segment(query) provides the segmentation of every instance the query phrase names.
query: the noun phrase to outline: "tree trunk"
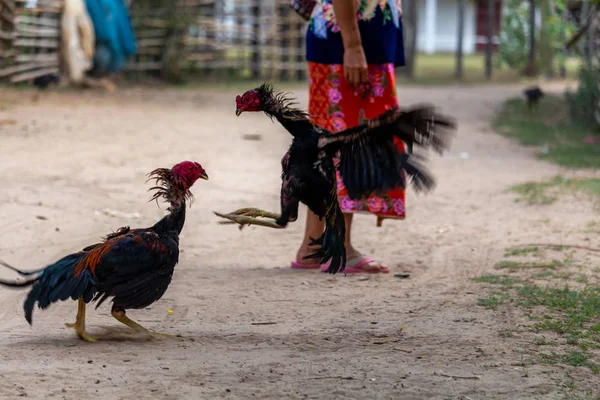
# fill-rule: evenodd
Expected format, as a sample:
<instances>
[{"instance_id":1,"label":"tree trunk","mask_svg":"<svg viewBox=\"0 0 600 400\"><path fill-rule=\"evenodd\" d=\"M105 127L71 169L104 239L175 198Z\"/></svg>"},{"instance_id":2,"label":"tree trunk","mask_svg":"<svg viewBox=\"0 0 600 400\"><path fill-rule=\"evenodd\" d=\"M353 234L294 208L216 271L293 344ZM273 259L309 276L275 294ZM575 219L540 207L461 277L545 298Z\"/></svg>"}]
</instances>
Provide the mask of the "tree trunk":
<instances>
[{"instance_id":1,"label":"tree trunk","mask_svg":"<svg viewBox=\"0 0 600 400\"><path fill-rule=\"evenodd\" d=\"M561 79L565 79L567 75L566 62L567 50L565 45L560 51L559 63L559 73ZM566 38L566 30L565 28L568 21L568 9L565 9L562 16L561 15L562 20L561 29L561 41L565 42Z\"/></svg>"},{"instance_id":2,"label":"tree trunk","mask_svg":"<svg viewBox=\"0 0 600 400\"><path fill-rule=\"evenodd\" d=\"M414 79L415 61L417 53L416 47L417 39L417 0L407 0L403 2L403 26L404 36L405 54L406 64L404 68L406 76L410 79Z\"/></svg>"},{"instance_id":3,"label":"tree trunk","mask_svg":"<svg viewBox=\"0 0 600 400\"><path fill-rule=\"evenodd\" d=\"M590 21L587 34L586 47L586 61L588 70L592 71L594 63L593 61L594 55L594 48L595 40L598 40L594 37L595 31L595 25L594 20L596 11L594 6L589 6L588 13L589 22Z\"/></svg>"},{"instance_id":4,"label":"tree trunk","mask_svg":"<svg viewBox=\"0 0 600 400\"><path fill-rule=\"evenodd\" d=\"M536 12L535 4L535 0L529 0L529 53L528 64L527 68L526 75L531 76L536 76L536 46L535 33L536 29L535 22L535 10Z\"/></svg>"},{"instance_id":5,"label":"tree trunk","mask_svg":"<svg viewBox=\"0 0 600 400\"><path fill-rule=\"evenodd\" d=\"M457 40L456 59L456 63L455 76L458 80L463 78L463 42L464 30L465 8L465 0L457 0L458 12Z\"/></svg>"},{"instance_id":6,"label":"tree trunk","mask_svg":"<svg viewBox=\"0 0 600 400\"><path fill-rule=\"evenodd\" d=\"M487 0L487 9L486 40L485 63L485 73L486 79L491 80L492 76L492 68L493 46L492 37L493 39L494 23L495 0Z\"/></svg>"}]
</instances>

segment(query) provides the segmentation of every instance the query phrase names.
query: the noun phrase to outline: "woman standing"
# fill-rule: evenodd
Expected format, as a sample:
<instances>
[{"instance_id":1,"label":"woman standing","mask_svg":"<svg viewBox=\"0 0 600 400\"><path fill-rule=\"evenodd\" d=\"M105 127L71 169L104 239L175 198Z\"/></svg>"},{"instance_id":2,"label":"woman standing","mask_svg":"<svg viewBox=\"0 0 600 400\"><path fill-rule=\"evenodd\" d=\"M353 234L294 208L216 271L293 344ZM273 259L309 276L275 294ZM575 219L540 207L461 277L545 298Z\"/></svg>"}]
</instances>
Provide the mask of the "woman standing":
<instances>
[{"instance_id":1,"label":"woman standing","mask_svg":"<svg viewBox=\"0 0 600 400\"><path fill-rule=\"evenodd\" d=\"M404 52L402 36L401 0L317 0L310 16L307 37L307 55L309 78L309 113L314 123L334 132L338 132L369 120L398 105L396 94L394 67L404 65ZM360 253L351 243L352 219L354 212L367 212L377 215L379 221L384 218L404 219L405 215L405 193L403 189L392 190L382 197L372 196L362 201L350 200L338 173L338 199L345 216L347 260L346 273L368 272L373 273L388 273L389 268ZM309 246L311 237L319 237L323 232L324 222L308 209L307 221L304 238L292 267L303 269L321 269L326 271L328 267L308 262L302 258L314 252ZM397 140L396 144L404 151L404 144Z\"/></svg>"}]
</instances>

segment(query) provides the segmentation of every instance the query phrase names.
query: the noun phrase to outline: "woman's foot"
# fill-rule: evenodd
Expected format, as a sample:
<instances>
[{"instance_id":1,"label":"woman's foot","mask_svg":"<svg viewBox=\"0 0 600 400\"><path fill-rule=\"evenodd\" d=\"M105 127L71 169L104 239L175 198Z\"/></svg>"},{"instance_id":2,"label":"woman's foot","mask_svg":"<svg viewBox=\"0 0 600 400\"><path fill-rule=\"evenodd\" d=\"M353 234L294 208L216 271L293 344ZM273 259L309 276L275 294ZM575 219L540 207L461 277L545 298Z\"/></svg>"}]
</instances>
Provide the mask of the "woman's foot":
<instances>
[{"instance_id":1,"label":"woman's foot","mask_svg":"<svg viewBox=\"0 0 600 400\"><path fill-rule=\"evenodd\" d=\"M304 257L308 256L318 251L319 247L317 246L303 246L298 250L295 260L291 262L291 267L295 269L318 269L322 267L318 262L317 263L318 259L304 259Z\"/></svg>"},{"instance_id":2,"label":"woman's foot","mask_svg":"<svg viewBox=\"0 0 600 400\"><path fill-rule=\"evenodd\" d=\"M390 269L373 259L365 256L352 247L347 247L347 258L346 267L343 273L389 273ZM321 271L327 272L329 266L321 266Z\"/></svg>"}]
</instances>

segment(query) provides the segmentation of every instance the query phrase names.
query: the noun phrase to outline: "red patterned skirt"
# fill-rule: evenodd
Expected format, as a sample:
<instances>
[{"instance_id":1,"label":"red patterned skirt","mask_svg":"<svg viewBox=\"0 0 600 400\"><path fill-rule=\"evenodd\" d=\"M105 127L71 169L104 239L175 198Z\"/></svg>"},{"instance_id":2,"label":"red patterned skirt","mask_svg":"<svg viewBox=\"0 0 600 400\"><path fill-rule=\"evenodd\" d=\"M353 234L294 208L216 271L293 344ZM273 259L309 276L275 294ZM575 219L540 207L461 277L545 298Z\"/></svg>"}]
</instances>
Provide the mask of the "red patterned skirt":
<instances>
[{"instance_id":1,"label":"red patterned skirt","mask_svg":"<svg viewBox=\"0 0 600 400\"><path fill-rule=\"evenodd\" d=\"M330 65L308 62L310 95L309 100L309 113L314 123L332 132L338 132L350 127L356 126L370 119L377 117L387 110L398 106L396 92L394 68L393 64L369 65L368 70L369 90L360 92L345 81L343 71L343 66L338 64ZM344 213L359 212L368 212L378 215L378 223L384 218L405 218L405 191L401 189L390 190L387 194L381 197L373 195L363 200L350 200L338 172L337 181L337 190L339 202ZM405 144L396 138L395 143L401 150L405 152Z\"/></svg>"}]
</instances>

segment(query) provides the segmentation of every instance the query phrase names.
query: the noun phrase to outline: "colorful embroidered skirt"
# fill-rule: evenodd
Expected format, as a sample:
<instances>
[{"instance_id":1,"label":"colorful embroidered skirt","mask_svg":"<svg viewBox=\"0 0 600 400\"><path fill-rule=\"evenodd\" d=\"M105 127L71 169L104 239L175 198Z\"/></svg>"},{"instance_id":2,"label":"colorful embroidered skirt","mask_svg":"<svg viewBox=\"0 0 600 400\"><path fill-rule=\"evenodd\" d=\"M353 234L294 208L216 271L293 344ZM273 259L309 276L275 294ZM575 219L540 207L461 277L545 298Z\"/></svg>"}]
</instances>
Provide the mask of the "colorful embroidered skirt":
<instances>
[{"instance_id":1,"label":"colorful embroidered skirt","mask_svg":"<svg viewBox=\"0 0 600 400\"><path fill-rule=\"evenodd\" d=\"M370 90L360 93L345 81L343 71L343 66L338 64L324 64L308 62L310 95L309 100L309 113L314 123L332 132L337 132L360 124L369 119L375 118L387 110L398 105L396 94L394 64L368 65L368 75ZM338 173L337 181L338 189L338 198L343 212L369 212L375 214L380 218L405 218L405 191L401 189L390 190L384 197L371 196L365 200L355 201L350 199ZM397 139L395 145L405 151L404 143Z\"/></svg>"}]
</instances>

